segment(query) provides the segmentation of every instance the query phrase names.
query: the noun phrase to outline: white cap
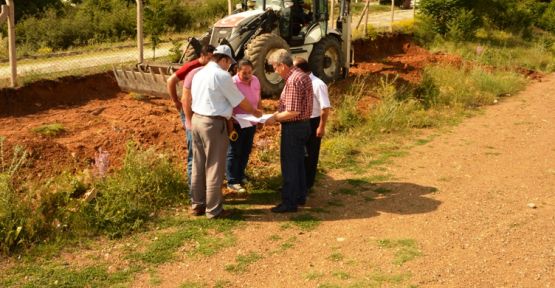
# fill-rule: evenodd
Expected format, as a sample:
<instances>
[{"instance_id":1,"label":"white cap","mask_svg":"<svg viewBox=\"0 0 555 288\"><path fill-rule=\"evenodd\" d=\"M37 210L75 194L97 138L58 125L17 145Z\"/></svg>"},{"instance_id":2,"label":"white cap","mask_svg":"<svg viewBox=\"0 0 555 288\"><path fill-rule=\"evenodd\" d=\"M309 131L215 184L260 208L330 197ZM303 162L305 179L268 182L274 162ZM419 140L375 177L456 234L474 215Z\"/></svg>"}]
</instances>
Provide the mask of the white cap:
<instances>
[{"instance_id":1,"label":"white cap","mask_svg":"<svg viewBox=\"0 0 555 288\"><path fill-rule=\"evenodd\" d=\"M231 49L228 45L220 45L216 47L213 53L214 55L217 54L222 54L228 56L232 61L232 63L236 63L235 59L234 59L232 54Z\"/></svg>"}]
</instances>

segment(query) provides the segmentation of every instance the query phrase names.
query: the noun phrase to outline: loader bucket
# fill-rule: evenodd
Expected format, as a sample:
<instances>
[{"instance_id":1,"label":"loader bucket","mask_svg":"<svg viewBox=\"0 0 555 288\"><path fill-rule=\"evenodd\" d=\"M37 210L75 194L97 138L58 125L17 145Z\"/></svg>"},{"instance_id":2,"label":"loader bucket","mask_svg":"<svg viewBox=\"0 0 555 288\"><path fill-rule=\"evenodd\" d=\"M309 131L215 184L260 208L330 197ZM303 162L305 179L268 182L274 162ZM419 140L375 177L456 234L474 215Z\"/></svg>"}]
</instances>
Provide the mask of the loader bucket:
<instances>
[{"instance_id":1,"label":"loader bucket","mask_svg":"<svg viewBox=\"0 0 555 288\"><path fill-rule=\"evenodd\" d=\"M166 82L173 72L179 68L178 66L167 65L145 64L139 64L131 68L118 67L113 67L114 74L116 78L118 85L122 91L148 95L152 96L170 98L167 89ZM177 91L180 97L183 90L178 88Z\"/></svg>"}]
</instances>

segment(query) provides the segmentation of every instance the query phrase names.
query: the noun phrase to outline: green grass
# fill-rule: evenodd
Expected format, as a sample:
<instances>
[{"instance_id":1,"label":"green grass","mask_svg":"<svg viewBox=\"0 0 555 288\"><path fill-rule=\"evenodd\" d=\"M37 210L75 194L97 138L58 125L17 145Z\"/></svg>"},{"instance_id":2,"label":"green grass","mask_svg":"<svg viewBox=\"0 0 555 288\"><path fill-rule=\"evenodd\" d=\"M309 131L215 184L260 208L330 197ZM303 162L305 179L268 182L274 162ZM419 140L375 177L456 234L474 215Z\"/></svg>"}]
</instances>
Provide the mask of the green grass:
<instances>
[{"instance_id":1,"label":"green grass","mask_svg":"<svg viewBox=\"0 0 555 288\"><path fill-rule=\"evenodd\" d=\"M232 283L230 281L226 280L217 280L214 285L213 288L221 288L232 287Z\"/></svg>"},{"instance_id":2,"label":"green grass","mask_svg":"<svg viewBox=\"0 0 555 288\"><path fill-rule=\"evenodd\" d=\"M297 242L297 238L293 236L293 237L288 238L287 240L280 244L279 249L279 251L283 252L294 247L296 242Z\"/></svg>"},{"instance_id":3,"label":"green grass","mask_svg":"<svg viewBox=\"0 0 555 288\"><path fill-rule=\"evenodd\" d=\"M55 137L60 135L66 132L68 130L60 123L53 123L49 124L45 124L38 127L32 129L32 131L38 134L49 137Z\"/></svg>"},{"instance_id":4,"label":"green grass","mask_svg":"<svg viewBox=\"0 0 555 288\"><path fill-rule=\"evenodd\" d=\"M175 227L176 231L158 234L150 244L148 244L145 250L141 252L134 252L127 257L135 261L140 260L142 263L158 265L176 260L176 252L187 242L195 242L194 248L187 251L188 256L202 255L203 256L211 256L225 248L233 246L236 242L235 238L230 232L240 224L236 221L230 220L217 220L200 219L186 221Z\"/></svg>"},{"instance_id":5,"label":"green grass","mask_svg":"<svg viewBox=\"0 0 555 288\"><path fill-rule=\"evenodd\" d=\"M290 219L294 225L304 231L311 231L315 229L321 224L321 220L318 218L312 215L307 213L308 214L303 214L291 217Z\"/></svg>"},{"instance_id":6,"label":"green grass","mask_svg":"<svg viewBox=\"0 0 555 288\"><path fill-rule=\"evenodd\" d=\"M386 249L394 250L395 256L393 263L400 266L409 261L417 257L422 255L422 252L418 249L416 241L412 239L403 239L395 240L387 239L383 239L377 241L379 247Z\"/></svg>"},{"instance_id":7,"label":"green grass","mask_svg":"<svg viewBox=\"0 0 555 288\"><path fill-rule=\"evenodd\" d=\"M333 276L341 280L347 280L351 278L350 274L346 273L348 272L340 271L334 271L333 273L332 271L332 276Z\"/></svg>"},{"instance_id":8,"label":"green grass","mask_svg":"<svg viewBox=\"0 0 555 288\"><path fill-rule=\"evenodd\" d=\"M340 95L332 95L339 103L335 105L334 117L330 121L330 132L323 142L321 152L321 165L333 169L343 169L353 173L367 176L369 168L378 168L389 163L392 158L402 157L407 154L406 150L416 145L422 145L430 141L433 137L422 139L414 137L419 128L439 128L460 123L461 119L474 114L478 107L493 104L502 97L515 94L525 87L527 80L521 75L509 70L497 70L475 65L457 67L446 65L433 65L425 68L422 83L415 86L400 83L395 75L379 78L375 76L360 77L354 80L349 88ZM359 111L356 104L361 99L367 96L369 92L381 100L368 111ZM391 180L390 176L383 175L382 179L374 179L370 182ZM369 177L382 177L375 175Z\"/></svg>"},{"instance_id":9,"label":"green grass","mask_svg":"<svg viewBox=\"0 0 555 288\"><path fill-rule=\"evenodd\" d=\"M315 213L331 213L330 211L324 208L320 207L312 207L308 209L307 208L308 212Z\"/></svg>"},{"instance_id":10,"label":"green grass","mask_svg":"<svg viewBox=\"0 0 555 288\"><path fill-rule=\"evenodd\" d=\"M354 190L349 188L341 188L334 192L334 194L338 194L345 195L353 196L358 194L357 191Z\"/></svg>"},{"instance_id":11,"label":"green grass","mask_svg":"<svg viewBox=\"0 0 555 288\"><path fill-rule=\"evenodd\" d=\"M547 73L555 71L555 45L551 43L555 40L555 36L547 34L543 34L527 41L507 32L499 31L489 31L481 30L477 33L478 37L473 42L462 42L439 41L432 44L431 49L435 52L439 51L461 55L464 59L496 67L513 69L519 67Z\"/></svg>"},{"instance_id":12,"label":"green grass","mask_svg":"<svg viewBox=\"0 0 555 288\"><path fill-rule=\"evenodd\" d=\"M423 139L418 139L415 141L415 145L421 146L419 145L424 145L432 141L434 139L428 138L421 138Z\"/></svg>"},{"instance_id":13,"label":"green grass","mask_svg":"<svg viewBox=\"0 0 555 288\"><path fill-rule=\"evenodd\" d=\"M344 255L342 253L338 252L334 252L327 258L330 260L336 262L342 261L344 259Z\"/></svg>"},{"instance_id":14,"label":"green grass","mask_svg":"<svg viewBox=\"0 0 555 288\"><path fill-rule=\"evenodd\" d=\"M263 258L260 254L252 251L245 255L238 255L236 258L236 263L234 264L229 264L225 265L225 270L229 272L234 274L238 274L246 272L248 267L259 260Z\"/></svg>"},{"instance_id":15,"label":"green grass","mask_svg":"<svg viewBox=\"0 0 555 288\"><path fill-rule=\"evenodd\" d=\"M326 203L328 206L335 207L343 207L345 206L341 200L337 199L333 199L331 200Z\"/></svg>"},{"instance_id":16,"label":"green grass","mask_svg":"<svg viewBox=\"0 0 555 288\"><path fill-rule=\"evenodd\" d=\"M377 189L376 187L373 191L379 194L383 194L381 195L387 194L393 192L389 189L384 187L378 187Z\"/></svg>"},{"instance_id":17,"label":"green grass","mask_svg":"<svg viewBox=\"0 0 555 288\"><path fill-rule=\"evenodd\" d=\"M361 178L357 179L346 179L346 182L351 185L358 188L363 187L367 185L371 185L372 183L369 182L364 179L360 179Z\"/></svg>"},{"instance_id":18,"label":"green grass","mask_svg":"<svg viewBox=\"0 0 555 288\"><path fill-rule=\"evenodd\" d=\"M16 271L11 271L0 280L0 286L5 287L111 287L120 286L132 280L132 275L140 269L139 266L131 266L125 269L114 272L108 272L108 265L96 265L88 266L77 269L63 264L45 263L40 264L35 263L21 267L21 266L16 269L11 269Z\"/></svg>"},{"instance_id":19,"label":"green grass","mask_svg":"<svg viewBox=\"0 0 555 288\"><path fill-rule=\"evenodd\" d=\"M29 259L17 264L0 277L0 287L84 287L88 285L92 287L112 287L127 283L133 279L133 275L140 272L148 272L153 285L161 281L158 275L154 272L156 267L168 263L185 256L194 257L198 255L204 257L213 255L218 252L235 244L235 237L230 233L236 228L240 226L241 222L230 220L220 220L197 219L193 220L170 220L164 224L172 227L159 232L150 232L138 237L125 240L129 245L124 248L122 258L130 260L130 265L114 272L108 272L107 267L113 264L101 258L90 259L98 264L79 268L68 267L64 260L56 257L59 253L59 248L52 252L54 257L44 257L44 249L23 258ZM187 243L196 243L186 247L194 247L182 254L177 252ZM83 244L76 249L84 249ZM150 240L143 240L146 236ZM66 248L66 252L71 252ZM58 285L54 284L57 280Z\"/></svg>"},{"instance_id":20,"label":"green grass","mask_svg":"<svg viewBox=\"0 0 555 288\"><path fill-rule=\"evenodd\" d=\"M375 200L373 197L369 196L364 196L364 198L363 198L365 202L371 202Z\"/></svg>"},{"instance_id":21,"label":"green grass","mask_svg":"<svg viewBox=\"0 0 555 288\"><path fill-rule=\"evenodd\" d=\"M207 287L207 285L203 283L190 281L187 281L183 283L178 287L183 288L203 288Z\"/></svg>"},{"instance_id":22,"label":"green grass","mask_svg":"<svg viewBox=\"0 0 555 288\"><path fill-rule=\"evenodd\" d=\"M323 277L324 275L324 273L315 271L308 271L310 272L305 273L304 277L305 279L310 281L313 280L317 280Z\"/></svg>"},{"instance_id":23,"label":"green grass","mask_svg":"<svg viewBox=\"0 0 555 288\"><path fill-rule=\"evenodd\" d=\"M272 241L278 241L282 239L282 237L276 234L272 234L274 235L270 235L269 240Z\"/></svg>"}]
</instances>

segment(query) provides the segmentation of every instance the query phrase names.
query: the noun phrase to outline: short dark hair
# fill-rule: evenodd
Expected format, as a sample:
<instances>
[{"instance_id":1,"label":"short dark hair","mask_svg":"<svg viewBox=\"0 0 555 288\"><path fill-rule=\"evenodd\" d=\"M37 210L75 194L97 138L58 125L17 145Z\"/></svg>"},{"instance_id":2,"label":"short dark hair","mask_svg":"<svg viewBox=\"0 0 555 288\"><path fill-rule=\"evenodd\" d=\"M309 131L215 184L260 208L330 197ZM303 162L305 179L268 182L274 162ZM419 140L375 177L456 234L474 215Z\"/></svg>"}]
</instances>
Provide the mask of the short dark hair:
<instances>
[{"instance_id":1,"label":"short dark hair","mask_svg":"<svg viewBox=\"0 0 555 288\"><path fill-rule=\"evenodd\" d=\"M203 46L200 52L200 54L205 56L209 54L213 54L214 50L215 52L215 47L209 44Z\"/></svg>"},{"instance_id":2,"label":"short dark hair","mask_svg":"<svg viewBox=\"0 0 555 288\"><path fill-rule=\"evenodd\" d=\"M247 59L242 59L238 61L237 65L238 69L239 69L244 66L251 66L249 67L253 68L253 66L252 62Z\"/></svg>"},{"instance_id":3,"label":"short dark hair","mask_svg":"<svg viewBox=\"0 0 555 288\"><path fill-rule=\"evenodd\" d=\"M301 57L295 57L294 62L296 67L297 67L303 71L303 72L307 73L311 72L311 70L310 66L306 60L307 59L305 59Z\"/></svg>"}]
</instances>

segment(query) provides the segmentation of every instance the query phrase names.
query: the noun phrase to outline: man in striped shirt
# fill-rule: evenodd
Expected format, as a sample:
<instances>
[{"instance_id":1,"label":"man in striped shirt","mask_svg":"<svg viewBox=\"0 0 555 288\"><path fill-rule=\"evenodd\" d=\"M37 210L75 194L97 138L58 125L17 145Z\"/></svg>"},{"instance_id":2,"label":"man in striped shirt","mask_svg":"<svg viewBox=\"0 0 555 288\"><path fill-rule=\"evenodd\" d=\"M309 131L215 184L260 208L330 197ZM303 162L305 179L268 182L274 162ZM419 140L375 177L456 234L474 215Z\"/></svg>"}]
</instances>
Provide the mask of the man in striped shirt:
<instances>
[{"instance_id":1,"label":"man in striped shirt","mask_svg":"<svg viewBox=\"0 0 555 288\"><path fill-rule=\"evenodd\" d=\"M280 97L278 111L266 123L270 124L276 122L281 123L280 157L283 184L281 194L282 202L270 210L275 213L296 212L299 205L304 205L306 201L307 184L306 181L305 162L304 162L306 151L305 146L310 134L310 125L309 121L313 107L313 90L311 81L308 75L293 65L293 60L290 53L284 49L279 49L271 55L270 60L275 72L279 74L285 81L285 86Z\"/></svg>"}]
</instances>

